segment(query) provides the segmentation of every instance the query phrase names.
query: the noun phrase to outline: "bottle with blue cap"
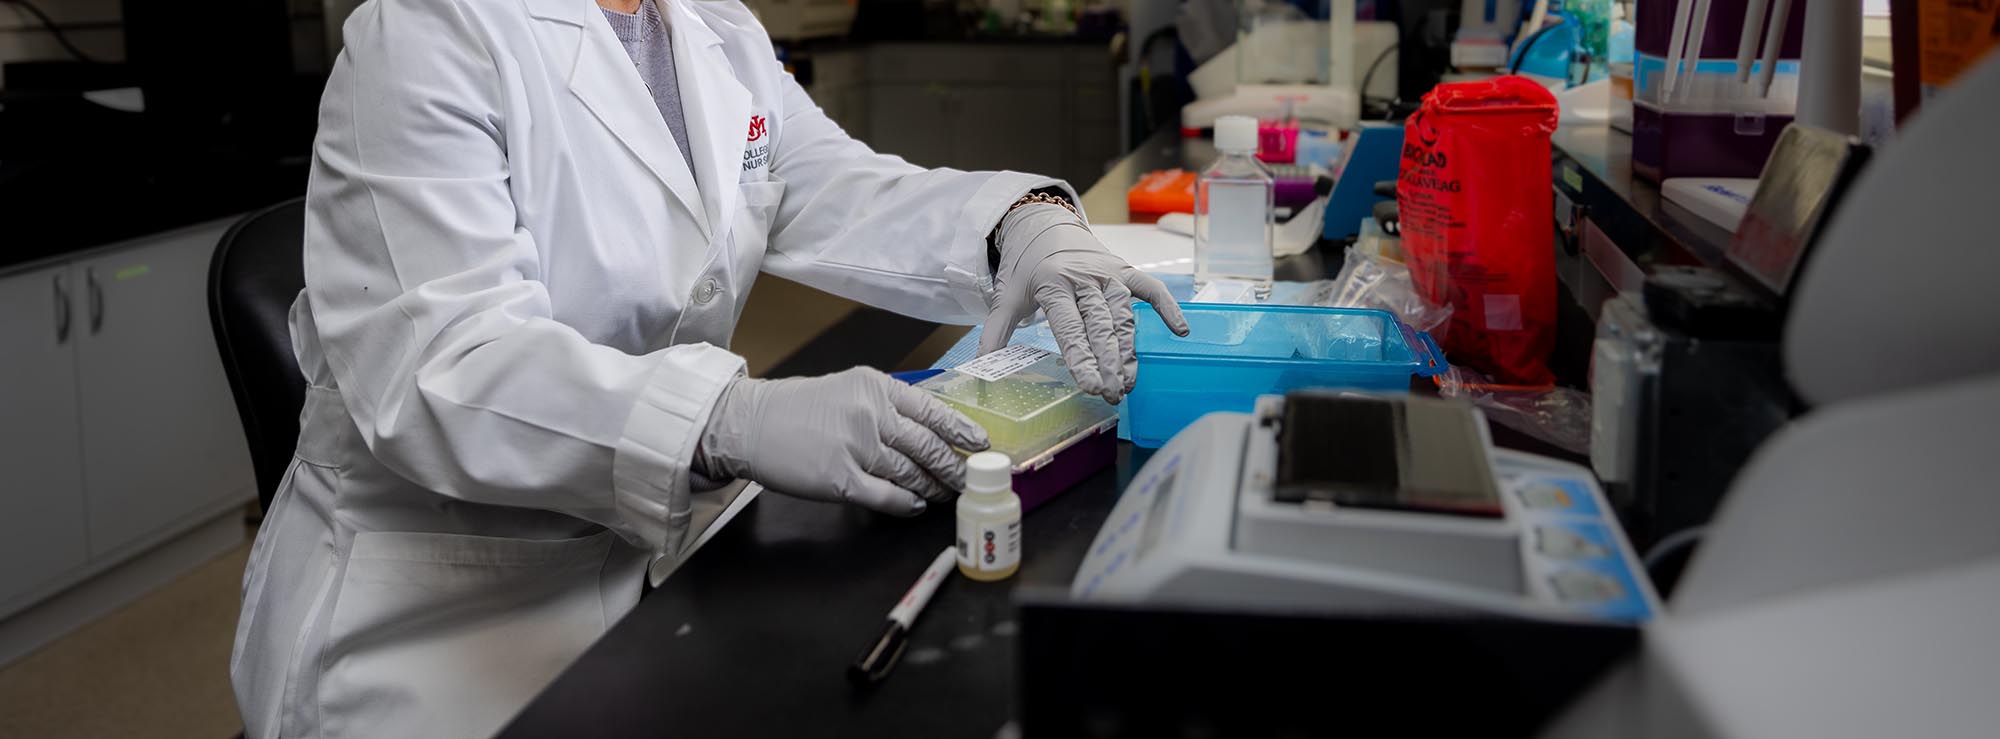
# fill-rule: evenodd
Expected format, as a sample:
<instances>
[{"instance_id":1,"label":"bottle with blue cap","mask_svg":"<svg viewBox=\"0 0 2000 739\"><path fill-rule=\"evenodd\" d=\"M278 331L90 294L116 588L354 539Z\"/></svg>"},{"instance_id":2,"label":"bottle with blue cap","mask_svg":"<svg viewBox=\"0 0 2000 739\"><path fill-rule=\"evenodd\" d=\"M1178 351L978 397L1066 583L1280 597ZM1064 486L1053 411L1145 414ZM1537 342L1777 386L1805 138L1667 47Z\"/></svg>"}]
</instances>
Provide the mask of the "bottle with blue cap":
<instances>
[{"instance_id":1,"label":"bottle with blue cap","mask_svg":"<svg viewBox=\"0 0 2000 739\"><path fill-rule=\"evenodd\" d=\"M962 574L974 580L993 581L1007 578L1018 570L1021 556L1021 501L1012 488L1012 461L1006 454L988 451L973 454L967 460L966 488L957 503L956 549L958 566Z\"/></svg>"}]
</instances>

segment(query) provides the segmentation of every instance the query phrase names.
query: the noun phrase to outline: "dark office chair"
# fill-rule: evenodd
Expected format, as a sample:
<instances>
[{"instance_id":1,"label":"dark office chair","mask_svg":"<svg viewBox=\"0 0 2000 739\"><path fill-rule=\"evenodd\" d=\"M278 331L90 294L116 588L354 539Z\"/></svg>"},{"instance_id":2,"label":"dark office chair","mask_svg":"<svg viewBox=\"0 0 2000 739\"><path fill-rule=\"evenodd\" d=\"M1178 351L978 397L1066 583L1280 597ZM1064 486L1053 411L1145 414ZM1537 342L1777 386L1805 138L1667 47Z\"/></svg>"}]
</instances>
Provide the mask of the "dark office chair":
<instances>
[{"instance_id":1,"label":"dark office chair","mask_svg":"<svg viewBox=\"0 0 2000 739\"><path fill-rule=\"evenodd\" d=\"M212 258L208 277L208 298L212 328L250 450L260 501L267 510L293 455L299 431L299 418L307 385L293 355L288 322L288 309L304 286L302 257L304 204L302 198L280 203L242 218L223 235Z\"/></svg>"}]
</instances>

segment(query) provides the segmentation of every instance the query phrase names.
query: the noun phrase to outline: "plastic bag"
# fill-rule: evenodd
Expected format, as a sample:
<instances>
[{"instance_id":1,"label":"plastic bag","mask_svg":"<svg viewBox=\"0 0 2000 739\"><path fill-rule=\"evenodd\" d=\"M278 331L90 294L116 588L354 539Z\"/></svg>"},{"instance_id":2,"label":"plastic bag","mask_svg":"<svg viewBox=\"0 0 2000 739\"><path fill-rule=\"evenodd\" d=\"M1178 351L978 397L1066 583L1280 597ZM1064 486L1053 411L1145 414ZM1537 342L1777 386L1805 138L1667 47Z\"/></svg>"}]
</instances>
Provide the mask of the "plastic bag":
<instances>
[{"instance_id":1,"label":"plastic bag","mask_svg":"<svg viewBox=\"0 0 2000 739\"><path fill-rule=\"evenodd\" d=\"M1407 266L1381 255L1367 253L1357 246L1347 249L1343 268L1331 283L1327 294L1316 297L1315 304L1333 307L1369 308L1387 310L1418 331L1430 332L1435 338L1452 313L1451 307L1429 302L1415 289Z\"/></svg>"},{"instance_id":2,"label":"plastic bag","mask_svg":"<svg viewBox=\"0 0 2000 739\"><path fill-rule=\"evenodd\" d=\"M1498 384L1474 370L1455 365L1448 371L1435 378L1441 397L1466 399L1482 410L1489 419L1576 454L1588 455L1590 451L1591 418L1591 396L1585 392L1561 386L1525 386Z\"/></svg>"},{"instance_id":3,"label":"plastic bag","mask_svg":"<svg viewBox=\"0 0 2000 739\"><path fill-rule=\"evenodd\" d=\"M1591 414L1589 393L1554 385L1528 386L1499 384L1477 371L1456 365L1435 379L1441 397L1466 399L1482 410L1489 419L1576 454L1589 454ZM1450 318L1452 308L1430 304L1415 290L1407 266L1386 255L1356 245L1347 251L1345 265L1336 279L1313 284L1312 304L1339 307L1377 308L1390 311L1417 330L1434 332Z\"/></svg>"},{"instance_id":4,"label":"plastic bag","mask_svg":"<svg viewBox=\"0 0 2000 739\"><path fill-rule=\"evenodd\" d=\"M1453 309L1441 342L1455 365L1470 365L1508 384L1549 385L1554 381L1545 360L1554 343L1556 305L1549 139L1558 121L1557 103L1547 88L1519 76L1506 76L1474 82L1440 84L1424 97L1421 109L1407 121L1397 188L1402 243L1415 285L1427 300Z\"/></svg>"}]
</instances>

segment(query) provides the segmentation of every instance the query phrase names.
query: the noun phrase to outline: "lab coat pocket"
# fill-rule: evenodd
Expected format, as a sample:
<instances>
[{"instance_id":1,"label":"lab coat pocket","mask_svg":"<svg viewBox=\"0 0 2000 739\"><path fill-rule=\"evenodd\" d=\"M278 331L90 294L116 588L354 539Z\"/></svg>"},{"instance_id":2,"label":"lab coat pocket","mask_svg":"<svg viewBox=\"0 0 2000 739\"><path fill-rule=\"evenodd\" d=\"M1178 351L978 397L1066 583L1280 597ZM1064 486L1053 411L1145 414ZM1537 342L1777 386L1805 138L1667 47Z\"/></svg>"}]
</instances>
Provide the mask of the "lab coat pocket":
<instances>
[{"instance_id":1,"label":"lab coat pocket","mask_svg":"<svg viewBox=\"0 0 2000 739\"><path fill-rule=\"evenodd\" d=\"M600 579L615 538L609 530L586 537L560 540L532 540L414 532L363 532L355 534L331 614L319 688L321 722L328 736L466 736L491 734L609 627Z\"/></svg>"},{"instance_id":2,"label":"lab coat pocket","mask_svg":"<svg viewBox=\"0 0 2000 739\"><path fill-rule=\"evenodd\" d=\"M739 186L741 205L739 219L733 229L739 252L754 251L761 254L768 242L769 231L773 228L786 185L783 181L773 178L762 182L744 183Z\"/></svg>"},{"instance_id":3,"label":"lab coat pocket","mask_svg":"<svg viewBox=\"0 0 2000 739\"><path fill-rule=\"evenodd\" d=\"M739 288L736 292L739 314L748 292L748 287L761 269L786 187L783 181L773 178L765 181L739 184L741 206L738 210L737 220L732 229L733 267L732 278Z\"/></svg>"},{"instance_id":4,"label":"lab coat pocket","mask_svg":"<svg viewBox=\"0 0 2000 739\"><path fill-rule=\"evenodd\" d=\"M755 208L779 205L786 186L785 181L771 177L762 181L741 183L738 186L742 194L742 201L746 207Z\"/></svg>"}]
</instances>

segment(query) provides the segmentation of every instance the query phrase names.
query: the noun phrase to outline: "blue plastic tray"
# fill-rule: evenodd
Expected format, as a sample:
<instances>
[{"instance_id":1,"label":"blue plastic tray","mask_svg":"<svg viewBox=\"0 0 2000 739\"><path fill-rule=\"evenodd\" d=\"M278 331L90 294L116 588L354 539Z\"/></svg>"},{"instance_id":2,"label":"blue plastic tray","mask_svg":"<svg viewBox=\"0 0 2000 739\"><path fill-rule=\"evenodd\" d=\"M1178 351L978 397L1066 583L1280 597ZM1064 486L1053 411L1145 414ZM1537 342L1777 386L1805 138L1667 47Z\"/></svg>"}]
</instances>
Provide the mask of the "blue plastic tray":
<instances>
[{"instance_id":1,"label":"blue plastic tray","mask_svg":"<svg viewBox=\"0 0 2000 739\"><path fill-rule=\"evenodd\" d=\"M1309 387L1344 388L1392 392L1407 392L1411 376L1430 377L1448 370L1443 353L1427 333L1417 332L1383 310L1270 305L1181 304L1192 332L1179 338L1167 330L1148 303L1134 304L1138 382L1127 398L1130 439L1141 447L1158 447L1200 416L1217 411L1251 412L1258 396Z\"/></svg>"}]
</instances>

